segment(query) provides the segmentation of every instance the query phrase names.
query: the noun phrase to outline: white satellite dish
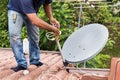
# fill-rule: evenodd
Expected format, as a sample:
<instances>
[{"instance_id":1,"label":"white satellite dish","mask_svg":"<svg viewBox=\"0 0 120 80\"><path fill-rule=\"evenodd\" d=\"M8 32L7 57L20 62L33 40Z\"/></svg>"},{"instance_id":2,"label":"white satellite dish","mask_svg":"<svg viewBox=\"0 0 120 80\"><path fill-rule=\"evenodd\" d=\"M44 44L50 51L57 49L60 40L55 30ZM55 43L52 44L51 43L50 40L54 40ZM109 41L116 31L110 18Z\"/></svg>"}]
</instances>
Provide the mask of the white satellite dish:
<instances>
[{"instance_id":1,"label":"white satellite dish","mask_svg":"<svg viewBox=\"0 0 120 80\"><path fill-rule=\"evenodd\" d=\"M71 63L84 62L87 60L92 58L100 52L104 47L108 39L108 34L109 36L108 30L104 25L98 24L90 24L88 25L87 25L78 29L78 30L74 32L68 37L63 46L62 51L62 53L61 51L64 60Z\"/></svg>"}]
</instances>

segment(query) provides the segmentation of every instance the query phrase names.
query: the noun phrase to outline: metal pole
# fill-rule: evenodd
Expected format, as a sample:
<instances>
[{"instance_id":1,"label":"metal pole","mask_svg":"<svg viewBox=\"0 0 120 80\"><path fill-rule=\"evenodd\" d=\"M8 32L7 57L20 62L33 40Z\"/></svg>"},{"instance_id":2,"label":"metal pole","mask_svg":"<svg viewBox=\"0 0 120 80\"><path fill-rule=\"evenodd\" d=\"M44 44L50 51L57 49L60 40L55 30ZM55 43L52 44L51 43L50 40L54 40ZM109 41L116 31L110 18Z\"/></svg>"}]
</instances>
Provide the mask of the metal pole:
<instances>
[{"instance_id":1,"label":"metal pole","mask_svg":"<svg viewBox=\"0 0 120 80\"><path fill-rule=\"evenodd\" d=\"M80 8L78 21L78 28L80 28L80 20L82 13L82 2L80 0Z\"/></svg>"}]
</instances>

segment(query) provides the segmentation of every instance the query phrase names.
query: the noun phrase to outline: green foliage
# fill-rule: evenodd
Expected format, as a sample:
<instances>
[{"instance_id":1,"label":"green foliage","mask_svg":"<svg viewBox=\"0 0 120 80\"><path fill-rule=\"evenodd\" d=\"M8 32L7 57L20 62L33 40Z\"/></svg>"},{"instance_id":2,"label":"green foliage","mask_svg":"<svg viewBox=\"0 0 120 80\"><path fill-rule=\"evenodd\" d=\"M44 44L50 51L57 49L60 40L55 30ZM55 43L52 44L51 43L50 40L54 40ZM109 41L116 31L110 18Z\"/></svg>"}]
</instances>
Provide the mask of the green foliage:
<instances>
[{"instance_id":1,"label":"green foliage","mask_svg":"<svg viewBox=\"0 0 120 80\"><path fill-rule=\"evenodd\" d=\"M98 54L97 56L92 59L88 61L87 61L86 65L88 66L86 67L93 68L109 68L110 66L109 67L110 63L109 64L110 60L110 57L111 59L110 55L104 54Z\"/></svg>"},{"instance_id":2,"label":"green foliage","mask_svg":"<svg viewBox=\"0 0 120 80\"><path fill-rule=\"evenodd\" d=\"M115 43L115 41L110 38L109 37L107 44L106 43L107 48L112 49L113 49L113 47Z\"/></svg>"},{"instance_id":3,"label":"green foliage","mask_svg":"<svg viewBox=\"0 0 120 80\"><path fill-rule=\"evenodd\" d=\"M120 34L120 29L118 24L117 26L117 22L114 23L113 21L114 24L113 25L109 25L108 30L109 28L109 34L110 32L109 37L109 39L106 46L103 51L103 53L109 54L110 56L115 57L120 57L120 38L119 40Z\"/></svg>"},{"instance_id":4,"label":"green foliage","mask_svg":"<svg viewBox=\"0 0 120 80\"><path fill-rule=\"evenodd\" d=\"M8 33L7 20L7 0L4 0L0 1L0 10L1 8L0 13L0 47L10 47Z\"/></svg>"},{"instance_id":5,"label":"green foliage","mask_svg":"<svg viewBox=\"0 0 120 80\"><path fill-rule=\"evenodd\" d=\"M91 59L89 59L86 63L86 67L89 68L110 68L110 66L111 62L110 64L111 58L109 54L105 54L101 53L97 55L93 58ZM81 68L82 66L83 68L83 63L80 63L76 65Z\"/></svg>"},{"instance_id":6,"label":"green foliage","mask_svg":"<svg viewBox=\"0 0 120 80\"><path fill-rule=\"evenodd\" d=\"M1 1L0 2L0 10L1 8L0 13L0 29L4 29L7 28L7 24L6 26L7 22L7 5L6 7L7 3L7 0L3 0Z\"/></svg>"},{"instance_id":7,"label":"green foliage","mask_svg":"<svg viewBox=\"0 0 120 80\"><path fill-rule=\"evenodd\" d=\"M27 31L26 27L24 26L23 26L21 34L21 38L24 39L24 38L28 38Z\"/></svg>"},{"instance_id":8,"label":"green foliage","mask_svg":"<svg viewBox=\"0 0 120 80\"><path fill-rule=\"evenodd\" d=\"M118 0L112 0L112 2L116 3L120 1Z\"/></svg>"},{"instance_id":9,"label":"green foliage","mask_svg":"<svg viewBox=\"0 0 120 80\"><path fill-rule=\"evenodd\" d=\"M109 7L98 7L94 8L90 7L92 8L87 9L89 8L84 9L83 12L83 13L81 17L82 18L82 22L84 22L84 24L95 23L99 23L103 24L110 21L110 20L112 16L112 14L110 12L110 8ZM99 6L102 5L103 6L107 6L107 4L105 4L99 3ZM84 6L86 6L85 4Z\"/></svg>"},{"instance_id":10,"label":"green foliage","mask_svg":"<svg viewBox=\"0 0 120 80\"><path fill-rule=\"evenodd\" d=\"M72 3L62 3L58 2L60 3L54 3L52 4L53 10L53 16L60 22L61 26L61 28L67 28L65 27L70 28L74 27L72 25L74 22L73 21L75 17L74 18L74 13L75 11L73 7Z\"/></svg>"},{"instance_id":11,"label":"green foliage","mask_svg":"<svg viewBox=\"0 0 120 80\"><path fill-rule=\"evenodd\" d=\"M75 17L74 16L75 9L74 11L72 3L68 3L58 2L54 2L50 5L52 6L52 10L54 18L56 18L59 22L61 26L61 28L66 28L64 27L70 28L74 26L72 26L74 23L74 21L73 21ZM38 16L44 20L48 22L49 22L49 21L44 12L43 7L41 7L40 11L38 12L40 12Z\"/></svg>"},{"instance_id":12,"label":"green foliage","mask_svg":"<svg viewBox=\"0 0 120 80\"><path fill-rule=\"evenodd\" d=\"M5 47L3 48L10 47L9 39L8 35L8 31L6 30L2 30L0 33L1 37L0 35L0 47Z\"/></svg>"}]
</instances>

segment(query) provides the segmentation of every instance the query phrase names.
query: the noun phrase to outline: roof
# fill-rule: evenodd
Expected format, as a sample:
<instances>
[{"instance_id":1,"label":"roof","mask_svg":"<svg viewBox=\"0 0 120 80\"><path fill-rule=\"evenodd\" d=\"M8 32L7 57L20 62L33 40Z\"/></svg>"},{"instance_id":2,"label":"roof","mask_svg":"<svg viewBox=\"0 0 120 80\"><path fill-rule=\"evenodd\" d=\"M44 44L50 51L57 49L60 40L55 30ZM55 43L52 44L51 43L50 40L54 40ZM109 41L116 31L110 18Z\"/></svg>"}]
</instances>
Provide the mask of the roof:
<instances>
[{"instance_id":1,"label":"roof","mask_svg":"<svg viewBox=\"0 0 120 80\"><path fill-rule=\"evenodd\" d=\"M1 48L0 49L0 80L89 80L87 79L92 80L107 80L108 78L109 72L109 68L108 70L106 69L90 69L86 68L82 69L78 68L72 68L74 67L69 68L69 72L70 70L69 74L65 69L63 65L61 57L59 52L51 51L41 51L40 58L41 56L41 61L46 64L48 65L42 65L44 66L37 67L33 65L30 65L28 66L29 74L24 75L23 73L24 71L22 70L18 72L14 72L11 68L16 66L17 65L11 49ZM25 55L28 61L29 61L29 57L28 56L30 55Z\"/></svg>"}]
</instances>

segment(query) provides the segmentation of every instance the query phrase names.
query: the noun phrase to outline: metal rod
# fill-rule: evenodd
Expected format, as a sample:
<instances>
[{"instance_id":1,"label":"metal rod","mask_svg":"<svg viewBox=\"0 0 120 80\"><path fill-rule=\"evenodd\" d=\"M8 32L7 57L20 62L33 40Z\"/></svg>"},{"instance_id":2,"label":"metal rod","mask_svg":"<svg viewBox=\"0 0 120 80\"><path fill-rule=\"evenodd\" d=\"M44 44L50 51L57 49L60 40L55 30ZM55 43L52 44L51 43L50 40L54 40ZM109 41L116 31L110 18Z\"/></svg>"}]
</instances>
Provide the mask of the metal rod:
<instances>
[{"instance_id":1,"label":"metal rod","mask_svg":"<svg viewBox=\"0 0 120 80\"><path fill-rule=\"evenodd\" d=\"M107 6L95 6L98 7L117 7L113 5L109 5ZM93 8L90 6L86 7L81 7L84 8ZM79 7L73 7L76 8L81 8Z\"/></svg>"},{"instance_id":2,"label":"metal rod","mask_svg":"<svg viewBox=\"0 0 120 80\"><path fill-rule=\"evenodd\" d=\"M82 2L80 0L80 9L78 21L78 28L80 28L80 20L82 13Z\"/></svg>"},{"instance_id":3,"label":"metal rod","mask_svg":"<svg viewBox=\"0 0 120 80\"><path fill-rule=\"evenodd\" d=\"M62 50L58 39L55 37L56 42L59 50L60 51L63 62L65 62L65 61L62 54Z\"/></svg>"}]
</instances>

